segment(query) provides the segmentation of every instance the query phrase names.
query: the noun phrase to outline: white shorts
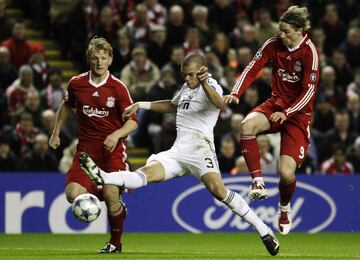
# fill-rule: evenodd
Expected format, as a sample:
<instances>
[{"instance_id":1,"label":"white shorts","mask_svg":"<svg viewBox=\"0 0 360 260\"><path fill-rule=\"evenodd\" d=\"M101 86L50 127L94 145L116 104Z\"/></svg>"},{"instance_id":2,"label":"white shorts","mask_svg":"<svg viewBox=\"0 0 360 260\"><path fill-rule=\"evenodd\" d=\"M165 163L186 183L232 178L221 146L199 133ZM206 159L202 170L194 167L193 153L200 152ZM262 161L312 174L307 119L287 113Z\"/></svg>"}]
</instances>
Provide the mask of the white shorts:
<instances>
[{"instance_id":1,"label":"white shorts","mask_svg":"<svg viewBox=\"0 0 360 260\"><path fill-rule=\"evenodd\" d=\"M165 180L171 179L177 177L191 174L200 179L204 174L212 172L218 173L220 174L219 166L216 155L214 143L207 139L198 135L195 137L190 135L179 137L179 134L173 146L169 150L152 155L148 158L147 163L154 161L159 161L165 169Z\"/></svg>"}]
</instances>

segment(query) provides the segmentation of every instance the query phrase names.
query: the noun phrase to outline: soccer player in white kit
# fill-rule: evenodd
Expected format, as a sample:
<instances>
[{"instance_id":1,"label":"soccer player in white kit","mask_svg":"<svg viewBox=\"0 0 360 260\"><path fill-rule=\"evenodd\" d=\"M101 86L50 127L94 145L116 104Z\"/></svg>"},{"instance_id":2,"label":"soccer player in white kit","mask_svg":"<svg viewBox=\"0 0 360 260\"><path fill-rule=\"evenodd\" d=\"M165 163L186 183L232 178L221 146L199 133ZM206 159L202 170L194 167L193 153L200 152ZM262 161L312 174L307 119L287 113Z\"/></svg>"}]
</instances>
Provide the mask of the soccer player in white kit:
<instances>
[{"instance_id":1,"label":"soccer player in white kit","mask_svg":"<svg viewBox=\"0 0 360 260\"><path fill-rule=\"evenodd\" d=\"M98 184L112 184L131 189L135 189L154 182L162 182L177 177L191 174L200 179L207 189L212 195L253 226L258 231L266 248L271 255L276 255L279 250L279 243L270 228L255 214L241 195L226 188L222 180L215 151L213 132L220 110L223 106L222 89L215 79L209 77L208 71L204 57L197 53L192 53L184 58L181 68L185 82L178 94L171 100L165 100L150 102L137 102L126 108L123 114L124 119L129 118L139 109L146 109L164 113L171 112L177 112L176 121L177 137L173 145L169 150L150 156L145 165L134 172L126 171L121 171L109 174L100 169L86 153L80 153L80 164L82 168L92 181Z\"/></svg>"}]
</instances>

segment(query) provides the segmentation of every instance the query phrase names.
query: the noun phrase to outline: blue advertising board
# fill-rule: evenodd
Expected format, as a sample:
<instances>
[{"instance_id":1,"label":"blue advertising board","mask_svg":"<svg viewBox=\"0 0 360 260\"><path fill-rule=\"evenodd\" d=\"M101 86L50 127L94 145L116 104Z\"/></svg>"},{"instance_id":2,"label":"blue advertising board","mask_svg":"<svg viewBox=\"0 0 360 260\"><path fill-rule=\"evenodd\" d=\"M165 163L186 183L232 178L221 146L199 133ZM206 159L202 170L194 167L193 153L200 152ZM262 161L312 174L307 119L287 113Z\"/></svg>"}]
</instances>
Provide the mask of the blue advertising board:
<instances>
[{"instance_id":1,"label":"blue advertising board","mask_svg":"<svg viewBox=\"0 0 360 260\"><path fill-rule=\"evenodd\" d=\"M125 226L126 232L191 232L195 233L220 231L225 232L254 231L250 226L221 203L210 196L204 186L195 177L189 176L150 186L128 192L123 196L129 210ZM50 173L39 174L31 173L7 173L0 175L0 233L11 233L47 232L56 233L106 233L108 229L106 208L103 202L103 211L97 220L89 224L83 223L72 217L71 206L66 200L64 193L65 175ZM293 231L314 233L325 231L360 232L360 176L305 176L299 175L297 179L297 189L292 202ZM225 186L241 194L264 222L276 229L277 217L277 206L279 194L277 186L278 177L265 176L269 197L262 201L250 201L247 196L250 183L250 177L246 176L224 177Z\"/></svg>"}]
</instances>

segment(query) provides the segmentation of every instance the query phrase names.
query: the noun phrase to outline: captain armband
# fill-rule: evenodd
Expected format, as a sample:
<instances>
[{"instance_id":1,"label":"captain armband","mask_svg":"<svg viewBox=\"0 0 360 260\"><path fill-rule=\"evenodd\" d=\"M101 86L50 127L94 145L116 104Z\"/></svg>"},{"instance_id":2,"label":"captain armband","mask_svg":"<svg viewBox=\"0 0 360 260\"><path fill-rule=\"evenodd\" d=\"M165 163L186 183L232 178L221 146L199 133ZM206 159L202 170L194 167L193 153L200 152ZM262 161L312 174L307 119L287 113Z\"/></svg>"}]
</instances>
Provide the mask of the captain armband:
<instances>
[{"instance_id":1,"label":"captain armband","mask_svg":"<svg viewBox=\"0 0 360 260\"><path fill-rule=\"evenodd\" d=\"M147 102L143 101L144 102L138 102L138 104L139 108L147 110L150 110L151 106L151 102Z\"/></svg>"}]
</instances>

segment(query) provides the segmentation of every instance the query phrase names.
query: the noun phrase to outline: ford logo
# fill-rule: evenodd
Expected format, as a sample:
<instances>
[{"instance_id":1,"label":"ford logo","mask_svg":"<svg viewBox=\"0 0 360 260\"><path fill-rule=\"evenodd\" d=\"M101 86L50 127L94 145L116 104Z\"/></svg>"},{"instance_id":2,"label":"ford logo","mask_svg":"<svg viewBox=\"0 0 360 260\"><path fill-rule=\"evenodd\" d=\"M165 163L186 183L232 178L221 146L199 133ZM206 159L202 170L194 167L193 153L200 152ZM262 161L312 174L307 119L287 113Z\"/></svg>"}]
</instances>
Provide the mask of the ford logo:
<instances>
[{"instance_id":1,"label":"ford logo","mask_svg":"<svg viewBox=\"0 0 360 260\"><path fill-rule=\"evenodd\" d=\"M202 184L188 188L177 196L172 205L172 213L173 217L178 224L186 230L195 233L201 233L207 231L251 231L252 227L229 209L222 203L213 198ZM293 230L298 231L312 233L317 233L324 229L332 223L336 215L336 205L333 199L325 192L318 188L307 183L297 181L297 189L292 200L292 212ZM229 189L241 194L258 216L267 224L277 230L277 206L279 199L278 182L278 178L265 176L265 181L267 185L268 197L265 201L252 201L248 198L247 194L249 190L249 177L238 177L224 178L224 183ZM185 213L190 211L191 214Z\"/></svg>"}]
</instances>

